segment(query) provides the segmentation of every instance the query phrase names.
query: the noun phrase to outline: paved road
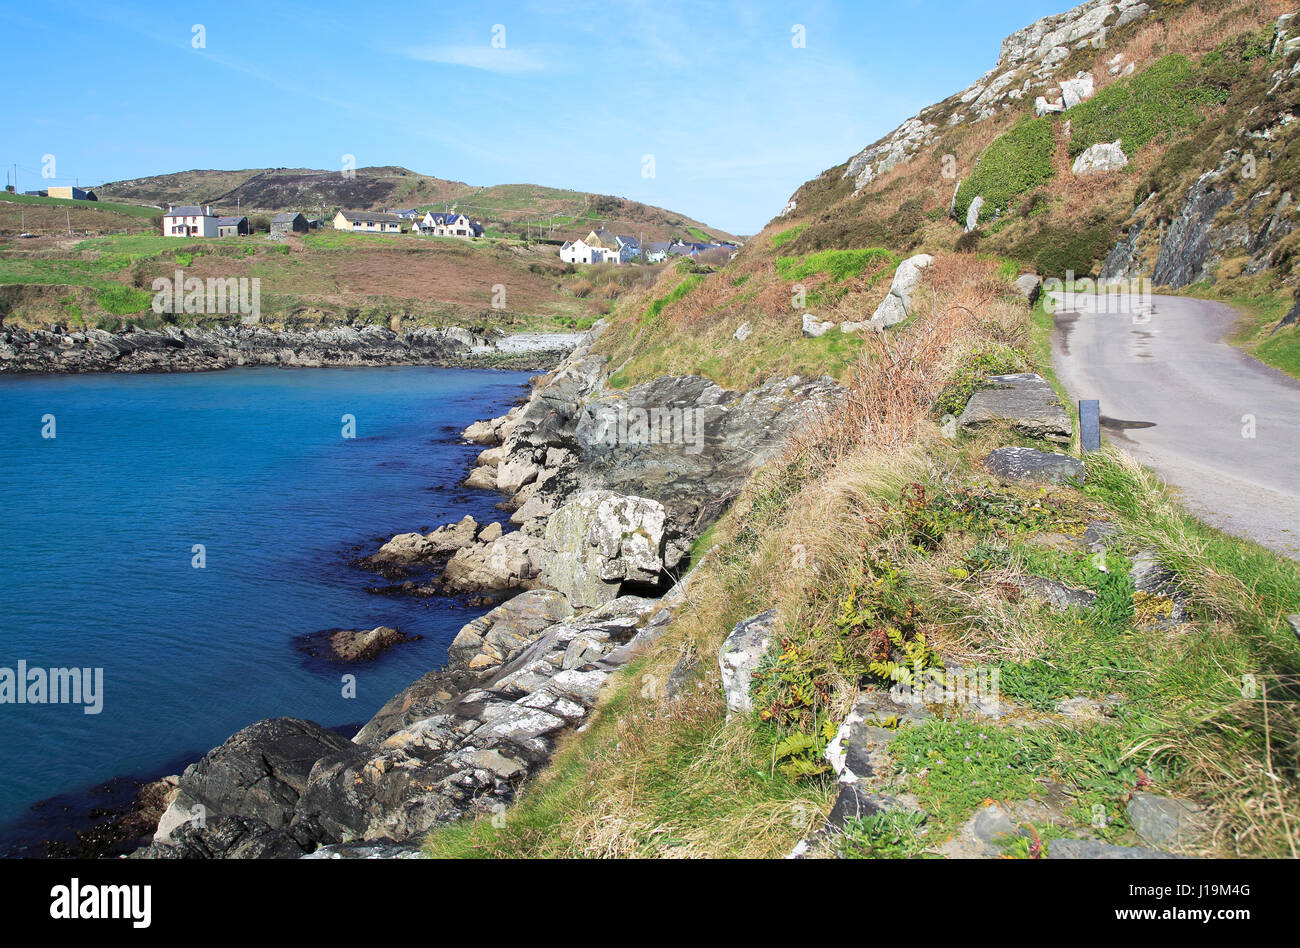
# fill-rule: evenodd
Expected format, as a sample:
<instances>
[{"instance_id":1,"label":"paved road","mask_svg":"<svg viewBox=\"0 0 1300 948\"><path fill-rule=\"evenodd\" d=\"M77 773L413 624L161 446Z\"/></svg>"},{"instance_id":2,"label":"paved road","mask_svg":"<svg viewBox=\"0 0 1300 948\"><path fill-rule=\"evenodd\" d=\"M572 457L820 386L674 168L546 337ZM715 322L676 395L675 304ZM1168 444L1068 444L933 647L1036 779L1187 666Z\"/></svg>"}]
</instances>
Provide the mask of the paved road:
<instances>
[{"instance_id":1,"label":"paved road","mask_svg":"<svg viewBox=\"0 0 1300 948\"><path fill-rule=\"evenodd\" d=\"M1223 341L1237 314L1222 304L1176 297L1112 297L1052 294L1059 300L1055 318L1054 363L1061 381L1076 399L1100 399L1104 435L1180 489L1187 507L1206 522L1300 560L1300 383L1250 358Z\"/></svg>"}]
</instances>

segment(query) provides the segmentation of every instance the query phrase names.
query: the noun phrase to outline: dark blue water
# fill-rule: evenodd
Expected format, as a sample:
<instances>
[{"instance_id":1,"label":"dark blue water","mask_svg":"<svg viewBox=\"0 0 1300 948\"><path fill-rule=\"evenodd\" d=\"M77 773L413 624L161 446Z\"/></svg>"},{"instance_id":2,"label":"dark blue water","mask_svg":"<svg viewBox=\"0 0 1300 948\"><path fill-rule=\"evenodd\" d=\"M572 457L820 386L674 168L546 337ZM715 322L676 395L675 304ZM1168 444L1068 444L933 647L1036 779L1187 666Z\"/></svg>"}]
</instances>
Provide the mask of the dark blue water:
<instances>
[{"instance_id":1,"label":"dark blue water","mask_svg":"<svg viewBox=\"0 0 1300 948\"><path fill-rule=\"evenodd\" d=\"M206 374L0 378L0 667L103 667L103 712L87 716L80 706L0 704L0 840L38 799L86 788L120 774L154 775L188 755L196 756L260 717L301 716L331 726L364 722L392 695L445 660L447 646L460 626L484 611L446 600L370 595L365 589L385 581L348 563L397 532L435 527L471 513L482 522L502 519L496 495L458 487L479 448L460 443L458 435L469 422L501 413L521 394L526 373L405 367L307 370L253 368ZM292 638L331 627L370 628L384 623L425 638L400 645L372 663L344 668L305 663ZM356 698L343 698L343 673L356 674ZM55 417L56 438L41 438L44 415ZM206 568L193 568L194 544L206 547ZM356 418L356 438L343 438L344 414Z\"/></svg>"}]
</instances>

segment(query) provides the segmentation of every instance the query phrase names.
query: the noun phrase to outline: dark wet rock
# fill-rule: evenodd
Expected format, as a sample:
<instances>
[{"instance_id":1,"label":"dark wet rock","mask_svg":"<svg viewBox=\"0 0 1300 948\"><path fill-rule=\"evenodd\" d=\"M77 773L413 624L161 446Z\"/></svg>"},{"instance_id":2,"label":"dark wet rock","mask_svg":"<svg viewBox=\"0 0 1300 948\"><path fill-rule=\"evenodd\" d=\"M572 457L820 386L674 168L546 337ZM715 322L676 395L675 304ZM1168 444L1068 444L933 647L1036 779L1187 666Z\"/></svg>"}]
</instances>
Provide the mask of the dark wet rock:
<instances>
[{"instance_id":1,"label":"dark wet rock","mask_svg":"<svg viewBox=\"0 0 1300 948\"><path fill-rule=\"evenodd\" d=\"M200 836L222 815L233 815L262 821L274 830L287 826L314 764L323 757L351 744L347 739L312 722L289 718L277 718L260 721L242 730L185 770L179 781L179 791L160 822L157 842L169 842L173 830L187 825Z\"/></svg>"},{"instance_id":2,"label":"dark wet rock","mask_svg":"<svg viewBox=\"0 0 1300 948\"><path fill-rule=\"evenodd\" d=\"M1057 839L1049 841L1047 859L1170 859L1179 858L1168 853L1150 849L1118 846L1094 840L1084 839Z\"/></svg>"},{"instance_id":3,"label":"dark wet rock","mask_svg":"<svg viewBox=\"0 0 1300 948\"><path fill-rule=\"evenodd\" d=\"M135 854L136 858L157 859L280 859L301 857L307 850L287 832L272 827L263 820L226 815L210 820L204 825L184 823L174 831L166 845L156 843Z\"/></svg>"},{"instance_id":4,"label":"dark wet rock","mask_svg":"<svg viewBox=\"0 0 1300 948\"><path fill-rule=\"evenodd\" d=\"M1085 475L1085 467L1082 461L1067 455L1054 454L1023 447L1005 447L993 451L984 461L985 467L995 476L1008 481L1026 481L1034 483L1064 484L1069 481L1082 481Z\"/></svg>"},{"instance_id":5,"label":"dark wet rock","mask_svg":"<svg viewBox=\"0 0 1300 948\"><path fill-rule=\"evenodd\" d=\"M971 430L993 423L1005 422L1025 436L1066 444L1071 441L1073 434L1073 420L1048 381L1035 373L987 377L985 387L973 394L957 423L964 430Z\"/></svg>"}]
</instances>

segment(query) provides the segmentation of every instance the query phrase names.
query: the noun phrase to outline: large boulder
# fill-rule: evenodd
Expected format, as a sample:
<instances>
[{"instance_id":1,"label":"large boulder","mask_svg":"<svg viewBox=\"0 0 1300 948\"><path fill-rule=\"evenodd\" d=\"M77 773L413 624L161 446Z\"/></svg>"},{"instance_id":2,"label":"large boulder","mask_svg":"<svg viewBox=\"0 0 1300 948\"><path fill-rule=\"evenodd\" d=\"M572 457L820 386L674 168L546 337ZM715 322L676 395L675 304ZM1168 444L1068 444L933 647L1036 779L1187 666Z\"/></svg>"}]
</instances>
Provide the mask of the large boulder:
<instances>
[{"instance_id":1,"label":"large boulder","mask_svg":"<svg viewBox=\"0 0 1300 948\"><path fill-rule=\"evenodd\" d=\"M1067 444L1073 439L1073 420L1048 381L1035 374L1017 374L990 377L985 380L986 387L974 393L958 421L963 430L975 429L990 423L1008 422L1018 431L1027 436Z\"/></svg>"},{"instance_id":2,"label":"large boulder","mask_svg":"<svg viewBox=\"0 0 1300 948\"><path fill-rule=\"evenodd\" d=\"M410 565L424 562L435 553L435 545L422 534L415 532L396 535L371 556L370 561L376 564L387 564Z\"/></svg>"},{"instance_id":3,"label":"large boulder","mask_svg":"<svg viewBox=\"0 0 1300 948\"><path fill-rule=\"evenodd\" d=\"M381 626L371 629L332 629L306 635L298 639L298 645L310 656L340 663L358 663L371 661L393 646L408 641L419 640L419 636L409 637L395 627Z\"/></svg>"},{"instance_id":4,"label":"large boulder","mask_svg":"<svg viewBox=\"0 0 1300 948\"><path fill-rule=\"evenodd\" d=\"M543 584L564 593L576 609L592 608L617 599L624 582L653 586L663 581L666 566L664 558L666 511L660 502L641 497L630 497L610 491L587 491L554 513L547 522L544 547L541 556L541 579Z\"/></svg>"},{"instance_id":5,"label":"large boulder","mask_svg":"<svg viewBox=\"0 0 1300 948\"><path fill-rule=\"evenodd\" d=\"M154 842L167 845L178 828L192 823L189 832L201 834L218 816L229 815L260 822L275 831L288 825L315 762L352 744L349 740L310 721L288 718L262 720L240 731L185 770L180 779L178 793L161 820Z\"/></svg>"},{"instance_id":6,"label":"large boulder","mask_svg":"<svg viewBox=\"0 0 1300 948\"><path fill-rule=\"evenodd\" d=\"M753 711L753 705L750 693L754 672L769 649L775 635L776 611L771 610L742 621L735 626L720 648L718 657L728 713Z\"/></svg>"},{"instance_id":7,"label":"large boulder","mask_svg":"<svg viewBox=\"0 0 1300 948\"><path fill-rule=\"evenodd\" d=\"M550 590L539 589L520 594L461 628L448 650L451 661L473 670L487 668L507 662L546 628L571 616L574 608L564 594Z\"/></svg>"},{"instance_id":8,"label":"large boulder","mask_svg":"<svg viewBox=\"0 0 1300 948\"><path fill-rule=\"evenodd\" d=\"M1072 173L1077 176L1084 176L1122 170L1130 163L1121 146L1121 141L1111 143L1101 143L1091 146L1077 157L1072 167Z\"/></svg>"},{"instance_id":9,"label":"large boulder","mask_svg":"<svg viewBox=\"0 0 1300 948\"><path fill-rule=\"evenodd\" d=\"M1074 79L1066 80L1060 83L1063 105L1067 110L1095 96L1095 82L1091 73L1080 71Z\"/></svg>"},{"instance_id":10,"label":"large boulder","mask_svg":"<svg viewBox=\"0 0 1300 948\"><path fill-rule=\"evenodd\" d=\"M920 254L903 261L897 269L888 295L875 312L871 321L874 326L885 327L896 325L906 319L911 313L911 298L922 278L923 271L933 263L933 258L927 254Z\"/></svg>"},{"instance_id":11,"label":"large boulder","mask_svg":"<svg viewBox=\"0 0 1300 948\"><path fill-rule=\"evenodd\" d=\"M453 591L471 593L476 592L499 593L536 587L540 571L542 544L539 538L520 532L515 532L499 536L490 542L479 542L456 551L447 563L443 575L444 584Z\"/></svg>"},{"instance_id":12,"label":"large boulder","mask_svg":"<svg viewBox=\"0 0 1300 948\"><path fill-rule=\"evenodd\" d=\"M472 516L467 515L458 522L440 527L426 535L426 539L432 549L434 555L452 553L473 543L480 526Z\"/></svg>"}]
</instances>

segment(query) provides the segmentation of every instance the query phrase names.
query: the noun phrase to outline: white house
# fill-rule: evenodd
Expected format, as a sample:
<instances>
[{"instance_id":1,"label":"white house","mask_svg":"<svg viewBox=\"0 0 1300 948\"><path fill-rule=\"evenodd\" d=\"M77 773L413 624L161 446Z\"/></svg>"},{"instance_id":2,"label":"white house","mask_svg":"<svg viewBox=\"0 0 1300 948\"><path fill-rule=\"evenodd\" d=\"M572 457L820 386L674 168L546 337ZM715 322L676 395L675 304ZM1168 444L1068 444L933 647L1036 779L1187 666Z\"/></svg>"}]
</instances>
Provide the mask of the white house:
<instances>
[{"instance_id":1,"label":"white house","mask_svg":"<svg viewBox=\"0 0 1300 948\"><path fill-rule=\"evenodd\" d=\"M427 212L416 226L420 232L439 236L478 237L483 235L484 230L480 223L460 213L452 212Z\"/></svg>"},{"instance_id":2,"label":"white house","mask_svg":"<svg viewBox=\"0 0 1300 948\"><path fill-rule=\"evenodd\" d=\"M602 248L591 247L584 240L580 239L575 241L566 241L560 251L560 258L567 263L576 264L589 264L605 262L606 251Z\"/></svg>"},{"instance_id":3,"label":"white house","mask_svg":"<svg viewBox=\"0 0 1300 948\"><path fill-rule=\"evenodd\" d=\"M167 212L163 216L163 235L185 237L219 237L219 218L212 213L211 206L181 206L169 205Z\"/></svg>"},{"instance_id":4,"label":"white house","mask_svg":"<svg viewBox=\"0 0 1300 948\"><path fill-rule=\"evenodd\" d=\"M602 228L589 233L586 238L567 242L561 247L560 256L565 262L574 263L593 264L607 262L618 264L627 263L642 253L639 243L634 237L614 234Z\"/></svg>"}]
</instances>

